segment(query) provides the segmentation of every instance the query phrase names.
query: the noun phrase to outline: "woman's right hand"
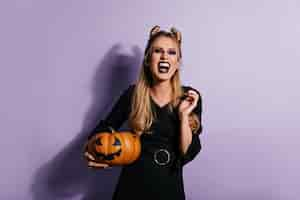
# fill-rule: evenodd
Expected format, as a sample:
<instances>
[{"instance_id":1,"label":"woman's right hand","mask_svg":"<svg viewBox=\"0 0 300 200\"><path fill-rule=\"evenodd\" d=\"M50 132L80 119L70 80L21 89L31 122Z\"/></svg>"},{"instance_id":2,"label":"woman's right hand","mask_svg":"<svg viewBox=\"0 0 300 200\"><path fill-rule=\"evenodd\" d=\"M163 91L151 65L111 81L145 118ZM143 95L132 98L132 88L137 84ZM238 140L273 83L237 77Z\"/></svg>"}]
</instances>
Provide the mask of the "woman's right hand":
<instances>
[{"instance_id":1,"label":"woman's right hand","mask_svg":"<svg viewBox=\"0 0 300 200\"><path fill-rule=\"evenodd\" d=\"M109 164L96 162L96 160L91 154L86 151L85 150L84 155L85 158L88 162L88 167L94 168L98 168L103 169L111 167L108 165Z\"/></svg>"}]
</instances>

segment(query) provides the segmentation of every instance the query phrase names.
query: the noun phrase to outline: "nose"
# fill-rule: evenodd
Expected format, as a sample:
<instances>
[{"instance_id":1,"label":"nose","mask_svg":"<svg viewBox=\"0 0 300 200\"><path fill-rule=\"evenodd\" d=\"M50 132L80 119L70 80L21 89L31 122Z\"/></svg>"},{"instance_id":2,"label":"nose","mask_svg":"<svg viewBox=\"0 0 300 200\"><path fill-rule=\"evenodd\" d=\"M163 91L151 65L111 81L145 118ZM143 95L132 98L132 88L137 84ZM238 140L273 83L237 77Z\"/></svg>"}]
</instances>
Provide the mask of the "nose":
<instances>
[{"instance_id":1,"label":"nose","mask_svg":"<svg viewBox=\"0 0 300 200\"><path fill-rule=\"evenodd\" d=\"M162 51L161 56L162 59L166 59L168 54L167 53L166 51Z\"/></svg>"}]
</instances>

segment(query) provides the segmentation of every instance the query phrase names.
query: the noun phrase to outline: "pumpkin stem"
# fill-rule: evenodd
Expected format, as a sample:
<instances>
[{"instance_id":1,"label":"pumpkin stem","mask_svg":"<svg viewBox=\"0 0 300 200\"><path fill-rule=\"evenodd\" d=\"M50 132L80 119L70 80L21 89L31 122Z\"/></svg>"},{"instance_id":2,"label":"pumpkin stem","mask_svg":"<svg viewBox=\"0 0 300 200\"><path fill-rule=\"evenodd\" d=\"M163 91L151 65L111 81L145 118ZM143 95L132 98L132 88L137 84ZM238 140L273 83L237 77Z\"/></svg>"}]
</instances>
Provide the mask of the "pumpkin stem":
<instances>
[{"instance_id":1,"label":"pumpkin stem","mask_svg":"<svg viewBox=\"0 0 300 200\"><path fill-rule=\"evenodd\" d=\"M110 126L108 127L111 133L115 132L115 130Z\"/></svg>"}]
</instances>

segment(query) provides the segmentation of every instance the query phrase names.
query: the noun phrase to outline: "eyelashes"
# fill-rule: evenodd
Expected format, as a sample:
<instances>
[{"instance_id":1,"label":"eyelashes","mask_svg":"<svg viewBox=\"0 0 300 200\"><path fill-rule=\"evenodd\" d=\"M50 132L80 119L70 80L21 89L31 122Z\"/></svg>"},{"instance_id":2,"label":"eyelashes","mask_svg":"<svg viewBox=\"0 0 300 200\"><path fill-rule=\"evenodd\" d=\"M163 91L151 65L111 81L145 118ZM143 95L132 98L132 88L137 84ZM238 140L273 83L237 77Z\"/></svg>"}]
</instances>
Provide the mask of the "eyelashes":
<instances>
[{"instance_id":1,"label":"eyelashes","mask_svg":"<svg viewBox=\"0 0 300 200\"><path fill-rule=\"evenodd\" d=\"M164 53L164 50L160 48L154 48L153 52L156 53ZM177 54L176 50L173 50L171 49L166 52L170 55L176 55Z\"/></svg>"}]
</instances>

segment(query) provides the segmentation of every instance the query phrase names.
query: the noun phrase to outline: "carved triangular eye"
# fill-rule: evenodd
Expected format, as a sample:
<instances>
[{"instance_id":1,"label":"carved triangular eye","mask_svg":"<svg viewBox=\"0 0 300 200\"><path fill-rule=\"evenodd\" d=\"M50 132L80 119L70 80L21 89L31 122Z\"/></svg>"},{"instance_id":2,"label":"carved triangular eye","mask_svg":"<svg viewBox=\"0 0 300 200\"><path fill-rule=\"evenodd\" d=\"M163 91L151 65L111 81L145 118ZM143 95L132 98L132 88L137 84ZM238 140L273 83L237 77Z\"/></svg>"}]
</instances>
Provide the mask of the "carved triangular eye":
<instances>
[{"instance_id":1,"label":"carved triangular eye","mask_svg":"<svg viewBox=\"0 0 300 200\"><path fill-rule=\"evenodd\" d=\"M120 140L119 139L115 137L115 141L113 145L114 146L120 146L121 144Z\"/></svg>"},{"instance_id":2,"label":"carved triangular eye","mask_svg":"<svg viewBox=\"0 0 300 200\"><path fill-rule=\"evenodd\" d=\"M95 142L97 146L98 145L102 145L101 140L101 138L97 138Z\"/></svg>"}]
</instances>

